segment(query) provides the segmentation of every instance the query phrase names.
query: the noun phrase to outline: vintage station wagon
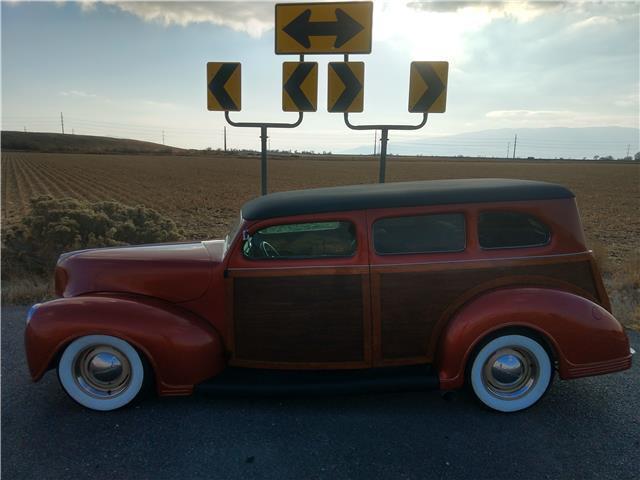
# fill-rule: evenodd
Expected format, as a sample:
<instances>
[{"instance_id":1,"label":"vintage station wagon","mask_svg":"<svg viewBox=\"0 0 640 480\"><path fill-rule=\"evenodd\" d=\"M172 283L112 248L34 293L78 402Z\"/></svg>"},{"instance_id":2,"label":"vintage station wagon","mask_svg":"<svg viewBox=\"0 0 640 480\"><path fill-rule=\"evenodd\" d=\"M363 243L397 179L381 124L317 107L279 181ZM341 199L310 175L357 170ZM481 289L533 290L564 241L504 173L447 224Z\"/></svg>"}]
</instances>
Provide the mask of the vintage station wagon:
<instances>
[{"instance_id":1,"label":"vintage station wagon","mask_svg":"<svg viewBox=\"0 0 640 480\"><path fill-rule=\"evenodd\" d=\"M467 385L484 405L504 413L524 409L538 401L549 387L556 371L563 380L629 369L632 359L627 336L611 310L598 268L585 243L574 195L562 186L541 182L495 179L469 179L351 186L275 193L252 200L243 206L238 224L225 240L86 250L61 255L55 273L56 290L61 298L31 308L25 332L28 363L33 380L39 380L47 370L56 368L61 385L72 399L93 410L112 410L128 404L150 383L160 395L189 395L196 387L214 392L279 393L438 388L449 391Z\"/></svg>"}]
</instances>

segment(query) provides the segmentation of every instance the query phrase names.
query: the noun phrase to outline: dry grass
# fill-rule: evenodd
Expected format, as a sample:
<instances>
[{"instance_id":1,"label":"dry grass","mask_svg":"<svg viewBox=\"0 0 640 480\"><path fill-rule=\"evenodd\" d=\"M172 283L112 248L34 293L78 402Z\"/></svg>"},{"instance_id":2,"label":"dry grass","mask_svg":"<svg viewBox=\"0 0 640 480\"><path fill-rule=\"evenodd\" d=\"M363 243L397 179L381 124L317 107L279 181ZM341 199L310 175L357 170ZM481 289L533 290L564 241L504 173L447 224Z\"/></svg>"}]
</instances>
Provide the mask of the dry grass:
<instances>
[{"instance_id":1,"label":"dry grass","mask_svg":"<svg viewBox=\"0 0 640 480\"><path fill-rule=\"evenodd\" d=\"M31 276L7 280L3 281L1 286L2 302L6 304L27 304L50 299L54 297L54 288L52 280L43 279L37 276Z\"/></svg>"},{"instance_id":2,"label":"dry grass","mask_svg":"<svg viewBox=\"0 0 640 480\"><path fill-rule=\"evenodd\" d=\"M47 193L56 197L65 196L92 201L114 200L130 205L143 204L171 217L190 239L221 238L236 218L242 204L259 193L260 178L259 159L255 157L121 155L53 154L2 152L2 225L20 218L25 213L29 197ZM387 181L453 178L496 177L552 181L565 185L576 194L589 246L596 252L617 316L628 325L640 325L638 306L640 299L637 283L640 228L640 164L552 161L511 162L467 159L415 159L393 156L388 158ZM271 191L373 182L377 180L377 160L365 157L335 157L282 157L269 159L269 185Z\"/></svg>"}]
</instances>

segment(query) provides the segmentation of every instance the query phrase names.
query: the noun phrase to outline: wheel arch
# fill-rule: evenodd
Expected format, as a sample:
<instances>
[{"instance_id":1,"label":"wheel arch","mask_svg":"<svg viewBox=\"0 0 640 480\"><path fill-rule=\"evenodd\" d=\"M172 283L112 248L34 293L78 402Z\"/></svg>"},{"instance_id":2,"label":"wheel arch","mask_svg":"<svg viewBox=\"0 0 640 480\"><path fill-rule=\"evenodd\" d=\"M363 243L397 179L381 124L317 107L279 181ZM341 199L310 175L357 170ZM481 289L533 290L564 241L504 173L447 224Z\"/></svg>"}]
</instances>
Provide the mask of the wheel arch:
<instances>
[{"instance_id":1,"label":"wheel arch","mask_svg":"<svg viewBox=\"0 0 640 480\"><path fill-rule=\"evenodd\" d=\"M222 338L212 325L192 313L160 300L143 297L104 295L93 295L59 299L41 305L28 323L25 332L25 346L30 373L34 381L38 381L48 369L55 368L66 347L76 339L88 335L108 335L120 338L131 344L141 355L152 369L158 393L162 395L179 395L191 393L194 385L219 373L226 365Z\"/></svg>"},{"instance_id":2,"label":"wheel arch","mask_svg":"<svg viewBox=\"0 0 640 480\"><path fill-rule=\"evenodd\" d=\"M565 379L605 372L594 369L585 374L581 373L586 366L612 364L629 355L628 340L621 325L610 313L590 300L575 294L559 290L534 287L516 287L494 290L476 297L458 310L444 328L438 340L435 359L442 389L455 389L463 386L468 360L480 343L492 335L512 329L526 331L544 341L543 345L551 354L561 378Z\"/></svg>"}]
</instances>

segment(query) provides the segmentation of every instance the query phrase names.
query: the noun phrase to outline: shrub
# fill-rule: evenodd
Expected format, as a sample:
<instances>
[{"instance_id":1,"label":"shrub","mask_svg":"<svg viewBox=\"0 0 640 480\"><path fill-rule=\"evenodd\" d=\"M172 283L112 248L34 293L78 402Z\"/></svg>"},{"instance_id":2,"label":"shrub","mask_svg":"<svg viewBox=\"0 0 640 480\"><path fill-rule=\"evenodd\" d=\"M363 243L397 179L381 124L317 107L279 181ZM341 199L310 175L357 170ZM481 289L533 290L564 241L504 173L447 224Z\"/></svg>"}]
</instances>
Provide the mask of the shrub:
<instances>
[{"instance_id":1,"label":"shrub","mask_svg":"<svg viewBox=\"0 0 640 480\"><path fill-rule=\"evenodd\" d=\"M174 241L182 238L174 222L151 209L142 206L132 207L116 202L103 202L91 203L68 198L62 199L55 199L49 196L41 196L31 200L29 213L18 223L5 230L2 248L3 266L3 277L30 274L50 274L59 255L66 251L87 248Z\"/></svg>"}]
</instances>

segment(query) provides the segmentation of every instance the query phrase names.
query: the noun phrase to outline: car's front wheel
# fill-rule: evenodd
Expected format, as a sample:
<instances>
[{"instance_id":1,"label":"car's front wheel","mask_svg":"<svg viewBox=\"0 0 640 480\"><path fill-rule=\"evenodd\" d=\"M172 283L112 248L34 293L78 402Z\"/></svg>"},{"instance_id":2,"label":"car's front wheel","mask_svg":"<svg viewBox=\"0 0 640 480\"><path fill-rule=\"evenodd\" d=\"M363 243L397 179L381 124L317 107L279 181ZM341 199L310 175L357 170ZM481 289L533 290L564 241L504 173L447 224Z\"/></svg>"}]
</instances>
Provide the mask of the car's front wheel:
<instances>
[{"instance_id":1,"label":"car's front wheel","mask_svg":"<svg viewBox=\"0 0 640 480\"><path fill-rule=\"evenodd\" d=\"M73 400L90 409L104 411L114 410L126 405L136 398L142 389L145 378L145 369L140 355L128 342L112 336L102 335L89 335L76 339L67 346L58 362L58 378L65 391Z\"/></svg>"},{"instance_id":2,"label":"car's front wheel","mask_svg":"<svg viewBox=\"0 0 640 480\"><path fill-rule=\"evenodd\" d=\"M513 412L525 409L533 405L544 395L551 383L553 375L553 370L550 357L545 349L539 342L528 336L515 334L497 336L485 343L477 352L471 361L469 375L470 385L476 397L484 404L490 408L503 412Z\"/></svg>"}]
</instances>

